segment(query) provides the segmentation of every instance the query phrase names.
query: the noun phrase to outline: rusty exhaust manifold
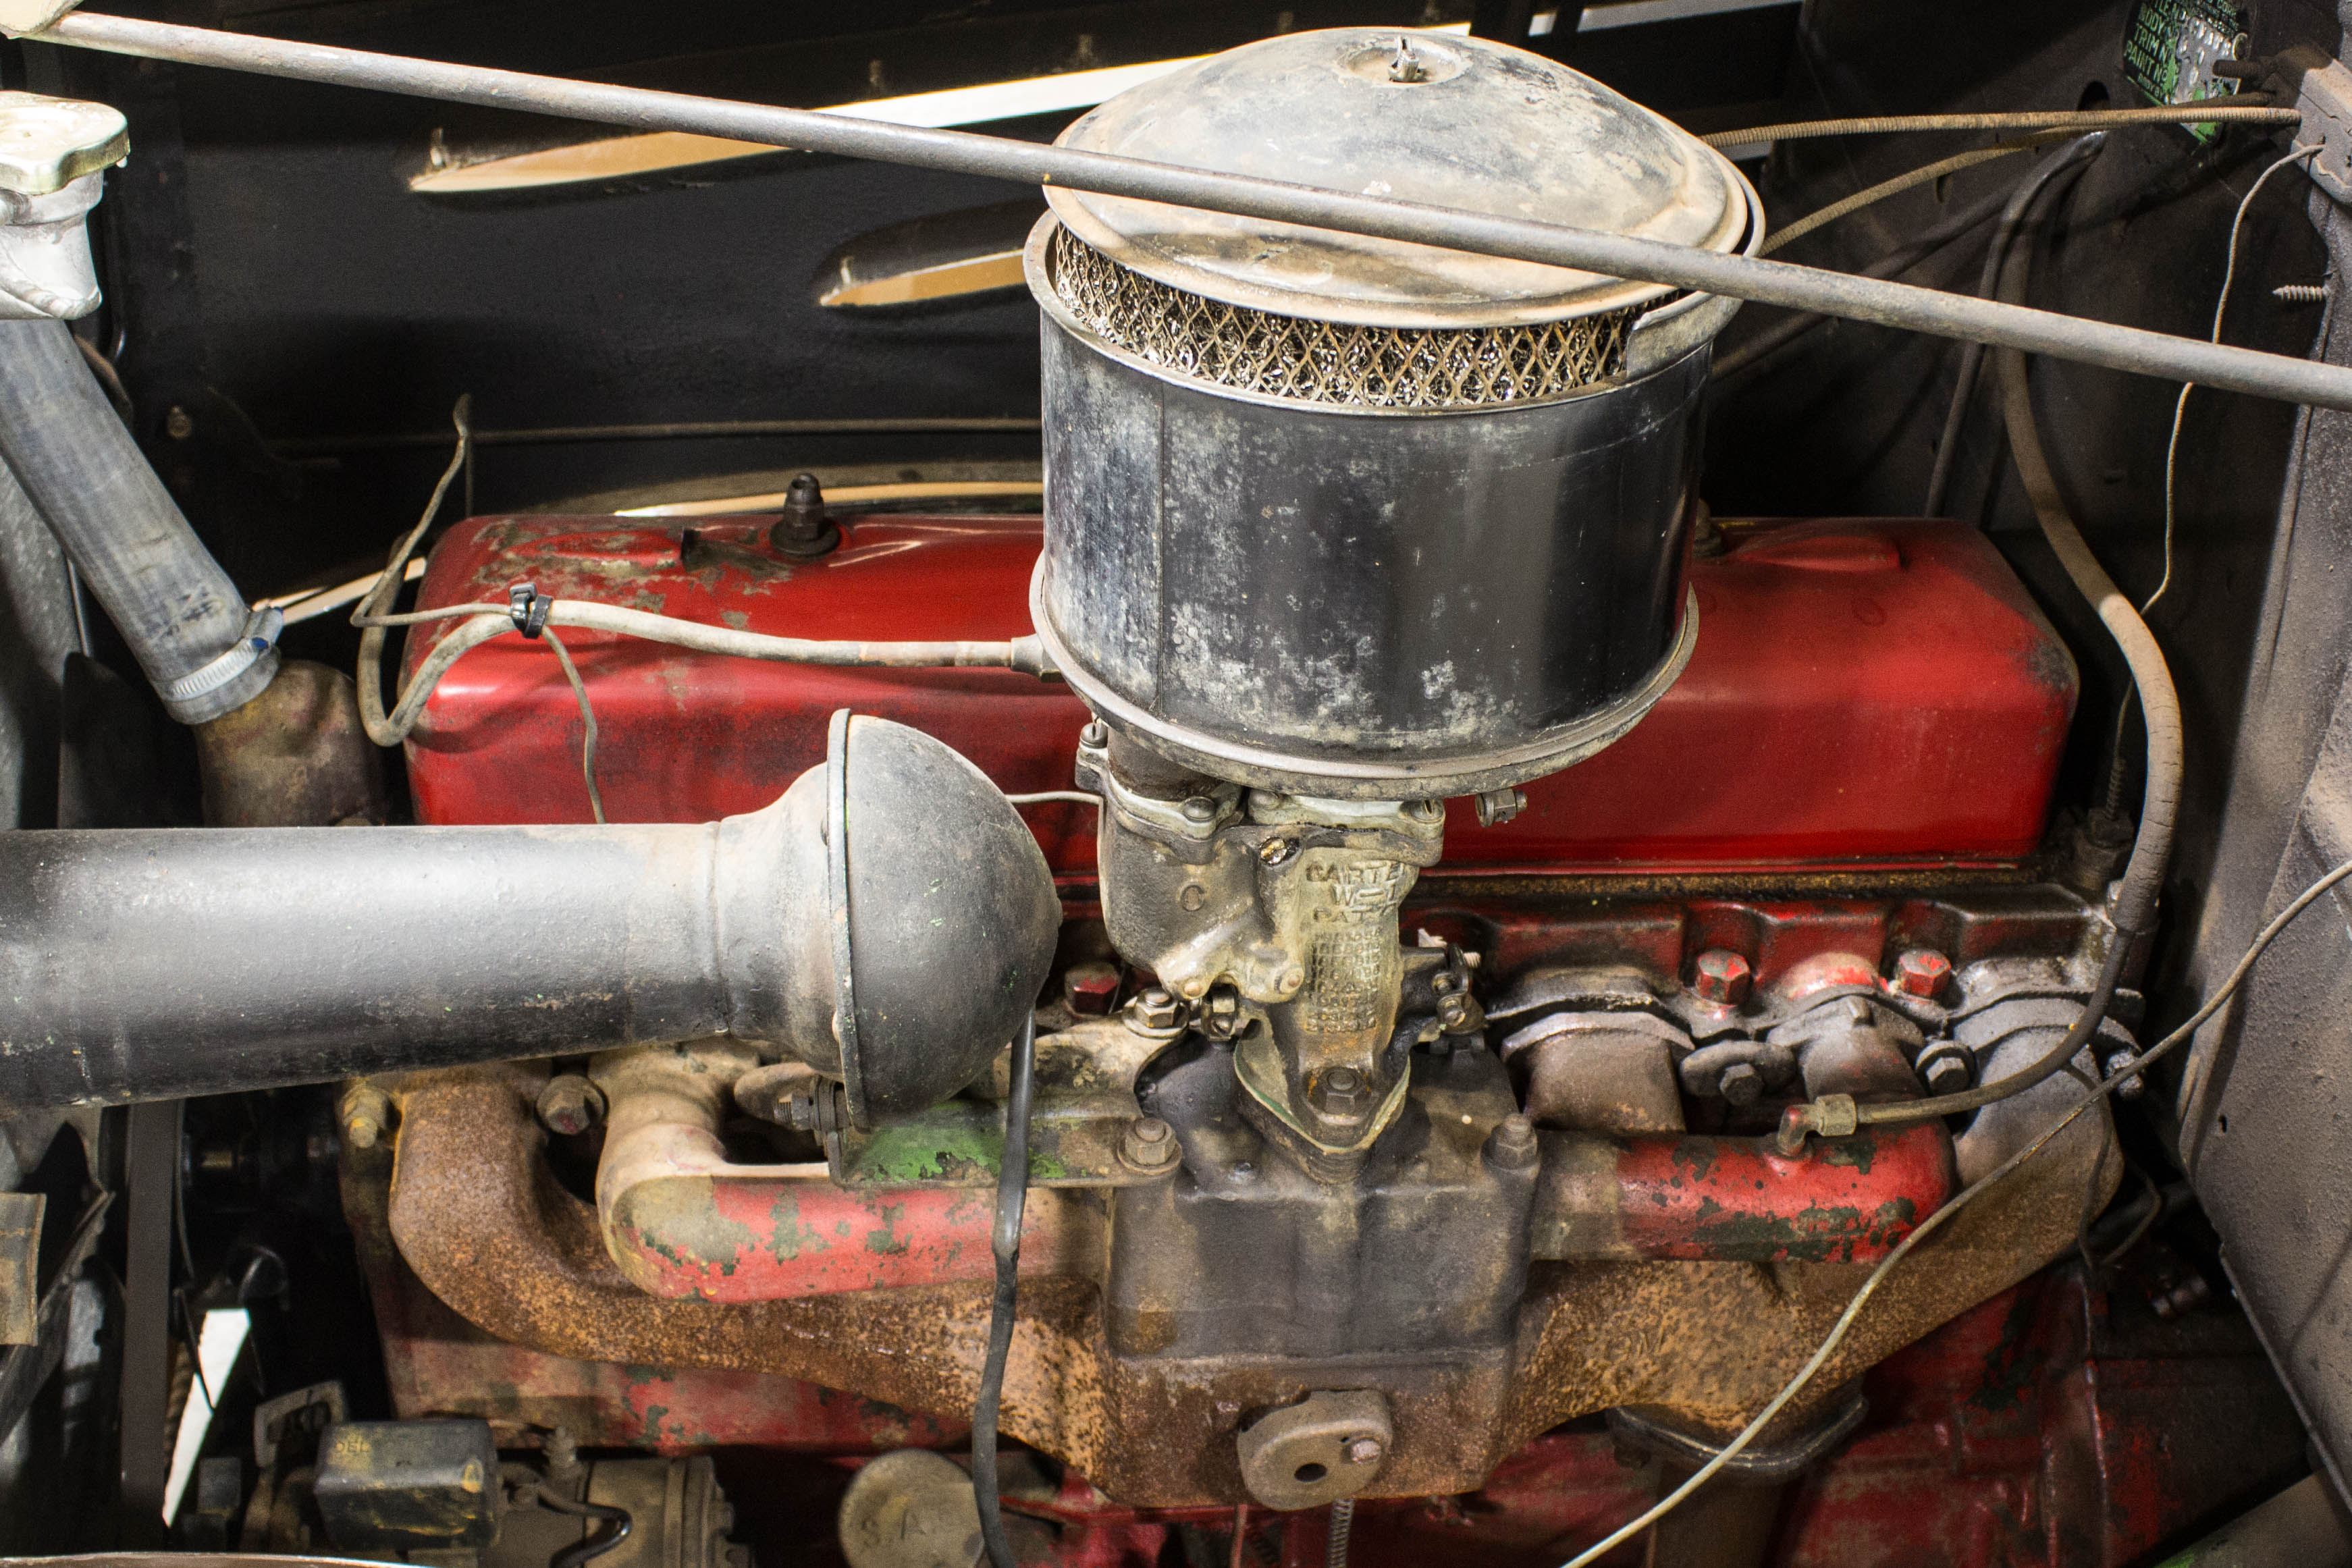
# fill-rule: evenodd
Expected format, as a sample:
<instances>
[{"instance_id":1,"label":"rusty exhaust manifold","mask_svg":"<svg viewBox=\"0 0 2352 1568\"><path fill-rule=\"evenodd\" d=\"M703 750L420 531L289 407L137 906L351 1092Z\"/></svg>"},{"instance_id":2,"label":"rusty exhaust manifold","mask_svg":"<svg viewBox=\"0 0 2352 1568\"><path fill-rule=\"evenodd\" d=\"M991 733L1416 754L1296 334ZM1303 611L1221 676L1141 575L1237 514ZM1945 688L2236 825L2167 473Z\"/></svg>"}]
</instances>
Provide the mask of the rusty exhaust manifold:
<instances>
[{"instance_id":1,"label":"rusty exhaust manifold","mask_svg":"<svg viewBox=\"0 0 2352 1568\"><path fill-rule=\"evenodd\" d=\"M606 1251L623 1276L651 1297L739 1303L990 1279L992 1205L986 1188L966 1186L841 1186L824 1164L755 1166L730 1163L719 1136L734 1080L758 1063L755 1052L728 1040L681 1046L635 1048L598 1059L590 1072L610 1105L596 1185L597 1225ZM1515 1156L1538 1164L1528 1240L1536 1260L1664 1260L1706 1262L1873 1262L1944 1202L1954 1187L1951 1140L1940 1125L1917 1125L1823 1143L1807 1156L1781 1157L1765 1139L1659 1134L1622 1137L1545 1132ZM1025 1273L1099 1278L1107 1266L1099 1207L1069 1194L1028 1208L1021 1261Z\"/></svg>"},{"instance_id":2,"label":"rusty exhaust manifold","mask_svg":"<svg viewBox=\"0 0 2352 1568\"><path fill-rule=\"evenodd\" d=\"M425 1289L498 1339L582 1361L783 1374L950 1417L970 1409L986 1324L987 1196L983 1188L837 1189L813 1166L730 1166L716 1140L731 1046L618 1052L591 1065L611 1099L600 1210L560 1187L541 1154L546 1135L531 1112L545 1070L520 1063L415 1074L386 1084L400 1109L396 1151L359 1150L346 1165L345 1202L362 1229L380 1225ZM1501 1380L1443 1370L1395 1390L1400 1448L1383 1492L1471 1489L1499 1457L1561 1419L1612 1406L1637 1406L1699 1429L1733 1426L1801 1361L1853 1291L1856 1263L1909 1227L1872 1228L1887 1202L1930 1211L1953 1179L1939 1126L1818 1151L1755 1191L1772 1156L1762 1140L1544 1134L1532 1261ZM1141 1504L1245 1496L1223 1472L1232 1419L1218 1405L1280 1403L1284 1380L1263 1368L1202 1368L1199 1387L1116 1352L1108 1342L1101 1286L1114 1195L1055 1186L1031 1191L1023 1302L1006 1399L1007 1430L1076 1466L1112 1495ZM1822 1379L1831 1390L1901 1343L2017 1280L2069 1243L2082 1190L2109 1147L2106 1126L2087 1121L1923 1248L1921 1265L1893 1279ZM1547 1191L1578 1172L1595 1174L1606 1151L1620 1176L1573 1199ZM1743 1188L1779 1210L1769 1224L1731 1214ZM1689 1352L1684 1332L1700 1323L1740 1325Z\"/></svg>"}]
</instances>

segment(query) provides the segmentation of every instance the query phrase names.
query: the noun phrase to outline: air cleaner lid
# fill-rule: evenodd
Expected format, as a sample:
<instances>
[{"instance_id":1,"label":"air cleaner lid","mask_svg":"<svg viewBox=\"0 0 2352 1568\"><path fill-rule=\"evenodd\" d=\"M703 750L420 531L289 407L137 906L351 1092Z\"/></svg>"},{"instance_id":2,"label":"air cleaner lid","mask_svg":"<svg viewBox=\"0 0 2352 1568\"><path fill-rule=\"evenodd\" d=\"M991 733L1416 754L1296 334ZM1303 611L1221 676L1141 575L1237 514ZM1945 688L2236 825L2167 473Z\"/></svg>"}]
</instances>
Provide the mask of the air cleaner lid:
<instances>
[{"instance_id":1,"label":"air cleaner lid","mask_svg":"<svg viewBox=\"0 0 2352 1568\"><path fill-rule=\"evenodd\" d=\"M1441 34L1342 27L1265 39L1192 64L1115 97L1068 127L1061 146L1731 251L1745 236L1750 214L1737 174L1721 156L1669 121L1570 68L1507 45ZM1267 312L1367 326L1440 329L1549 320L1616 309L1670 293L1664 286L1053 187L1046 196L1057 218L1078 238L1134 271L1193 294Z\"/></svg>"}]
</instances>

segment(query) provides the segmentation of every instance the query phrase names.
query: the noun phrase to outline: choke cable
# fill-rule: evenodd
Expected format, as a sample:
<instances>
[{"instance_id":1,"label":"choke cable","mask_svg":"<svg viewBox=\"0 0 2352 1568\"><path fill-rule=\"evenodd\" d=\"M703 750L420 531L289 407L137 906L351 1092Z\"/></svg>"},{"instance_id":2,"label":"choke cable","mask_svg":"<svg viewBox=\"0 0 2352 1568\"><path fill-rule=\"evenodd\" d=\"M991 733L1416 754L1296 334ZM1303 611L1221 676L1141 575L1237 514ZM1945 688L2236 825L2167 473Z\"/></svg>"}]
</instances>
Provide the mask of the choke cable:
<instances>
[{"instance_id":1,"label":"choke cable","mask_svg":"<svg viewBox=\"0 0 2352 1568\"><path fill-rule=\"evenodd\" d=\"M2064 138L2066 131L2039 133L2011 142L1957 154L1914 169L1820 208L1771 233L1757 249L1757 255L1769 256L1799 238L1864 208L1956 172L2020 152L2031 151Z\"/></svg>"},{"instance_id":2,"label":"choke cable","mask_svg":"<svg viewBox=\"0 0 2352 1568\"><path fill-rule=\"evenodd\" d=\"M1892 278L1921 264L1964 237L2001 211L2006 193L1994 192L1908 240L1861 269L1855 276L1875 278ZM1811 329L1834 318L1810 312L1799 312L1750 338L1713 362L1710 380L1717 384L1736 378Z\"/></svg>"},{"instance_id":3,"label":"choke cable","mask_svg":"<svg viewBox=\"0 0 2352 1568\"><path fill-rule=\"evenodd\" d=\"M1901 1239L1877 1265L1851 1299L1812 1355L1747 1426L1681 1485L1644 1512L1569 1561L1563 1568L1585 1568L1672 1511L1745 1450L1794 1397L1805 1388L1840 1346L1867 1301L1905 1258L1972 1201L2021 1167L2083 1114L2193 1035L2239 988L2261 956L2294 919L2330 889L2352 875L2352 860L2347 860L2313 883L2265 926L2223 981L2191 1017L2152 1047L2117 1063L2110 1076L2083 1093L2063 1115L1988 1175L1970 1185Z\"/></svg>"},{"instance_id":4,"label":"choke cable","mask_svg":"<svg viewBox=\"0 0 2352 1568\"><path fill-rule=\"evenodd\" d=\"M972 1479L983 1539L993 1568L1018 1568L1017 1560L1005 1532L996 1466L1002 1393L1016 1317L1019 1249L1028 1176L1028 1142L1034 1061L1034 1017L1031 1015L1013 1041L992 1242L995 1266L987 1349L972 1420Z\"/></svg>"}]
</instances>

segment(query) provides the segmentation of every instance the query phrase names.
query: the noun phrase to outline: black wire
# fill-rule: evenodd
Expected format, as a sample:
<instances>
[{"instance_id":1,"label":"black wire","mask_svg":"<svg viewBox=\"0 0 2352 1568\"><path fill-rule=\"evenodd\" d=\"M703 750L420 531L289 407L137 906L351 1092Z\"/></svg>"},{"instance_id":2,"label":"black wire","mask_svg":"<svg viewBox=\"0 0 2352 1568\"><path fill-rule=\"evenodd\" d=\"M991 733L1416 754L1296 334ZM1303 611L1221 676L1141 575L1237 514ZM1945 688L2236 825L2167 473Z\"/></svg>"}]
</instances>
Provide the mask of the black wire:
<instances>
[{"instance_id":1,"label":"black wire","mask_svg":"<svg viewBox=\"0 0 2352 1568\"><path fill-rule=\"evenodd\" d=\"M1017 1568L1017 1561L1005 1532L996 1469L999 1413L1017 1304L1018 1254L1028 1175L1028 1139L1034 1059L1034 1015L1025 1020L1013 1046L1009 1092L1005 1108L1004 1148L999 1174L992 1241L995 1274L987 1351L972 1421L972 1478L982 1535L993 1568Z\"/></svg>"},{"instance_id":2,"label":"black wire","mask_svg":"<svg viewBox=\"0 0 2352 1568\"><path fill-rule=\"evenodd\" d=\"M550 1495L542 1490L538 1495L539 1505L551 1511L581 1518L611 1521L615 1527L603 1539L588 1538L558 1552L550 1559L550 1568L578 1568L614 1549L629 1537L635 1526L631 1511L616 1507L573 1500Z\"/></svg>"}]
</instances>

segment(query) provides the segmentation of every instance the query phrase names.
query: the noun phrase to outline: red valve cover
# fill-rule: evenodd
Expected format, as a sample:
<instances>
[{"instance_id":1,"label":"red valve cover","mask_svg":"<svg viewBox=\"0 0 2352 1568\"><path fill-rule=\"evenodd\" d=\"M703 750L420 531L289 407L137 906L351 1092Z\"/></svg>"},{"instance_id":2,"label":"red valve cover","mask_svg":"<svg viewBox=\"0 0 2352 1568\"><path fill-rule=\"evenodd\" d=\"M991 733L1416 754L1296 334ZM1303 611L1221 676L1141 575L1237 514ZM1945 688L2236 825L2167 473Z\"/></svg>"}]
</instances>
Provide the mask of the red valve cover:
<instances>
[{"instance_id":1,"label":"red valve cover","mask_svg":"<svg viewBox=\"0 0 2352 1568\"><path fill-rule=\"evenodd\" d=\"M1973 528L1937 521L1842 519L1725 525L1726 553L1691 565L1701 627L1689 668L1641 725L1596 758L1528 786L1528 808L1511 824L1486 830L1457 802L1445 839L1448 867L1517 873L1731 872L1772 868L2000 867L2036 848L2077 690L2074 661L1992 546ZM511 582L754 632L811 638L1004 640L1029 632L1026 590L1040 542L1036 518L881 517L858 521L839 550L817 562L788 562L765 549L766 518L478 517L457 527L433 552L420 605L503 600ZM845 705L919 727L960 749L1013 794L1066 789L1084 707L1063 685L1001 670L888 672L753 663L574 630L564 634L589 687L600 731L597 778L611 821L705 821L764 806L824 754L827 715ZM417 815L429 823L586 821L577 702L548 649L510 632L466 655L443 679L407 748ZM1093 812L1078 804L1024 808L1058 874L1085 880L1093 871ZM410 667L431 638L412 637Z\"/></svg>"}]
</instances>

